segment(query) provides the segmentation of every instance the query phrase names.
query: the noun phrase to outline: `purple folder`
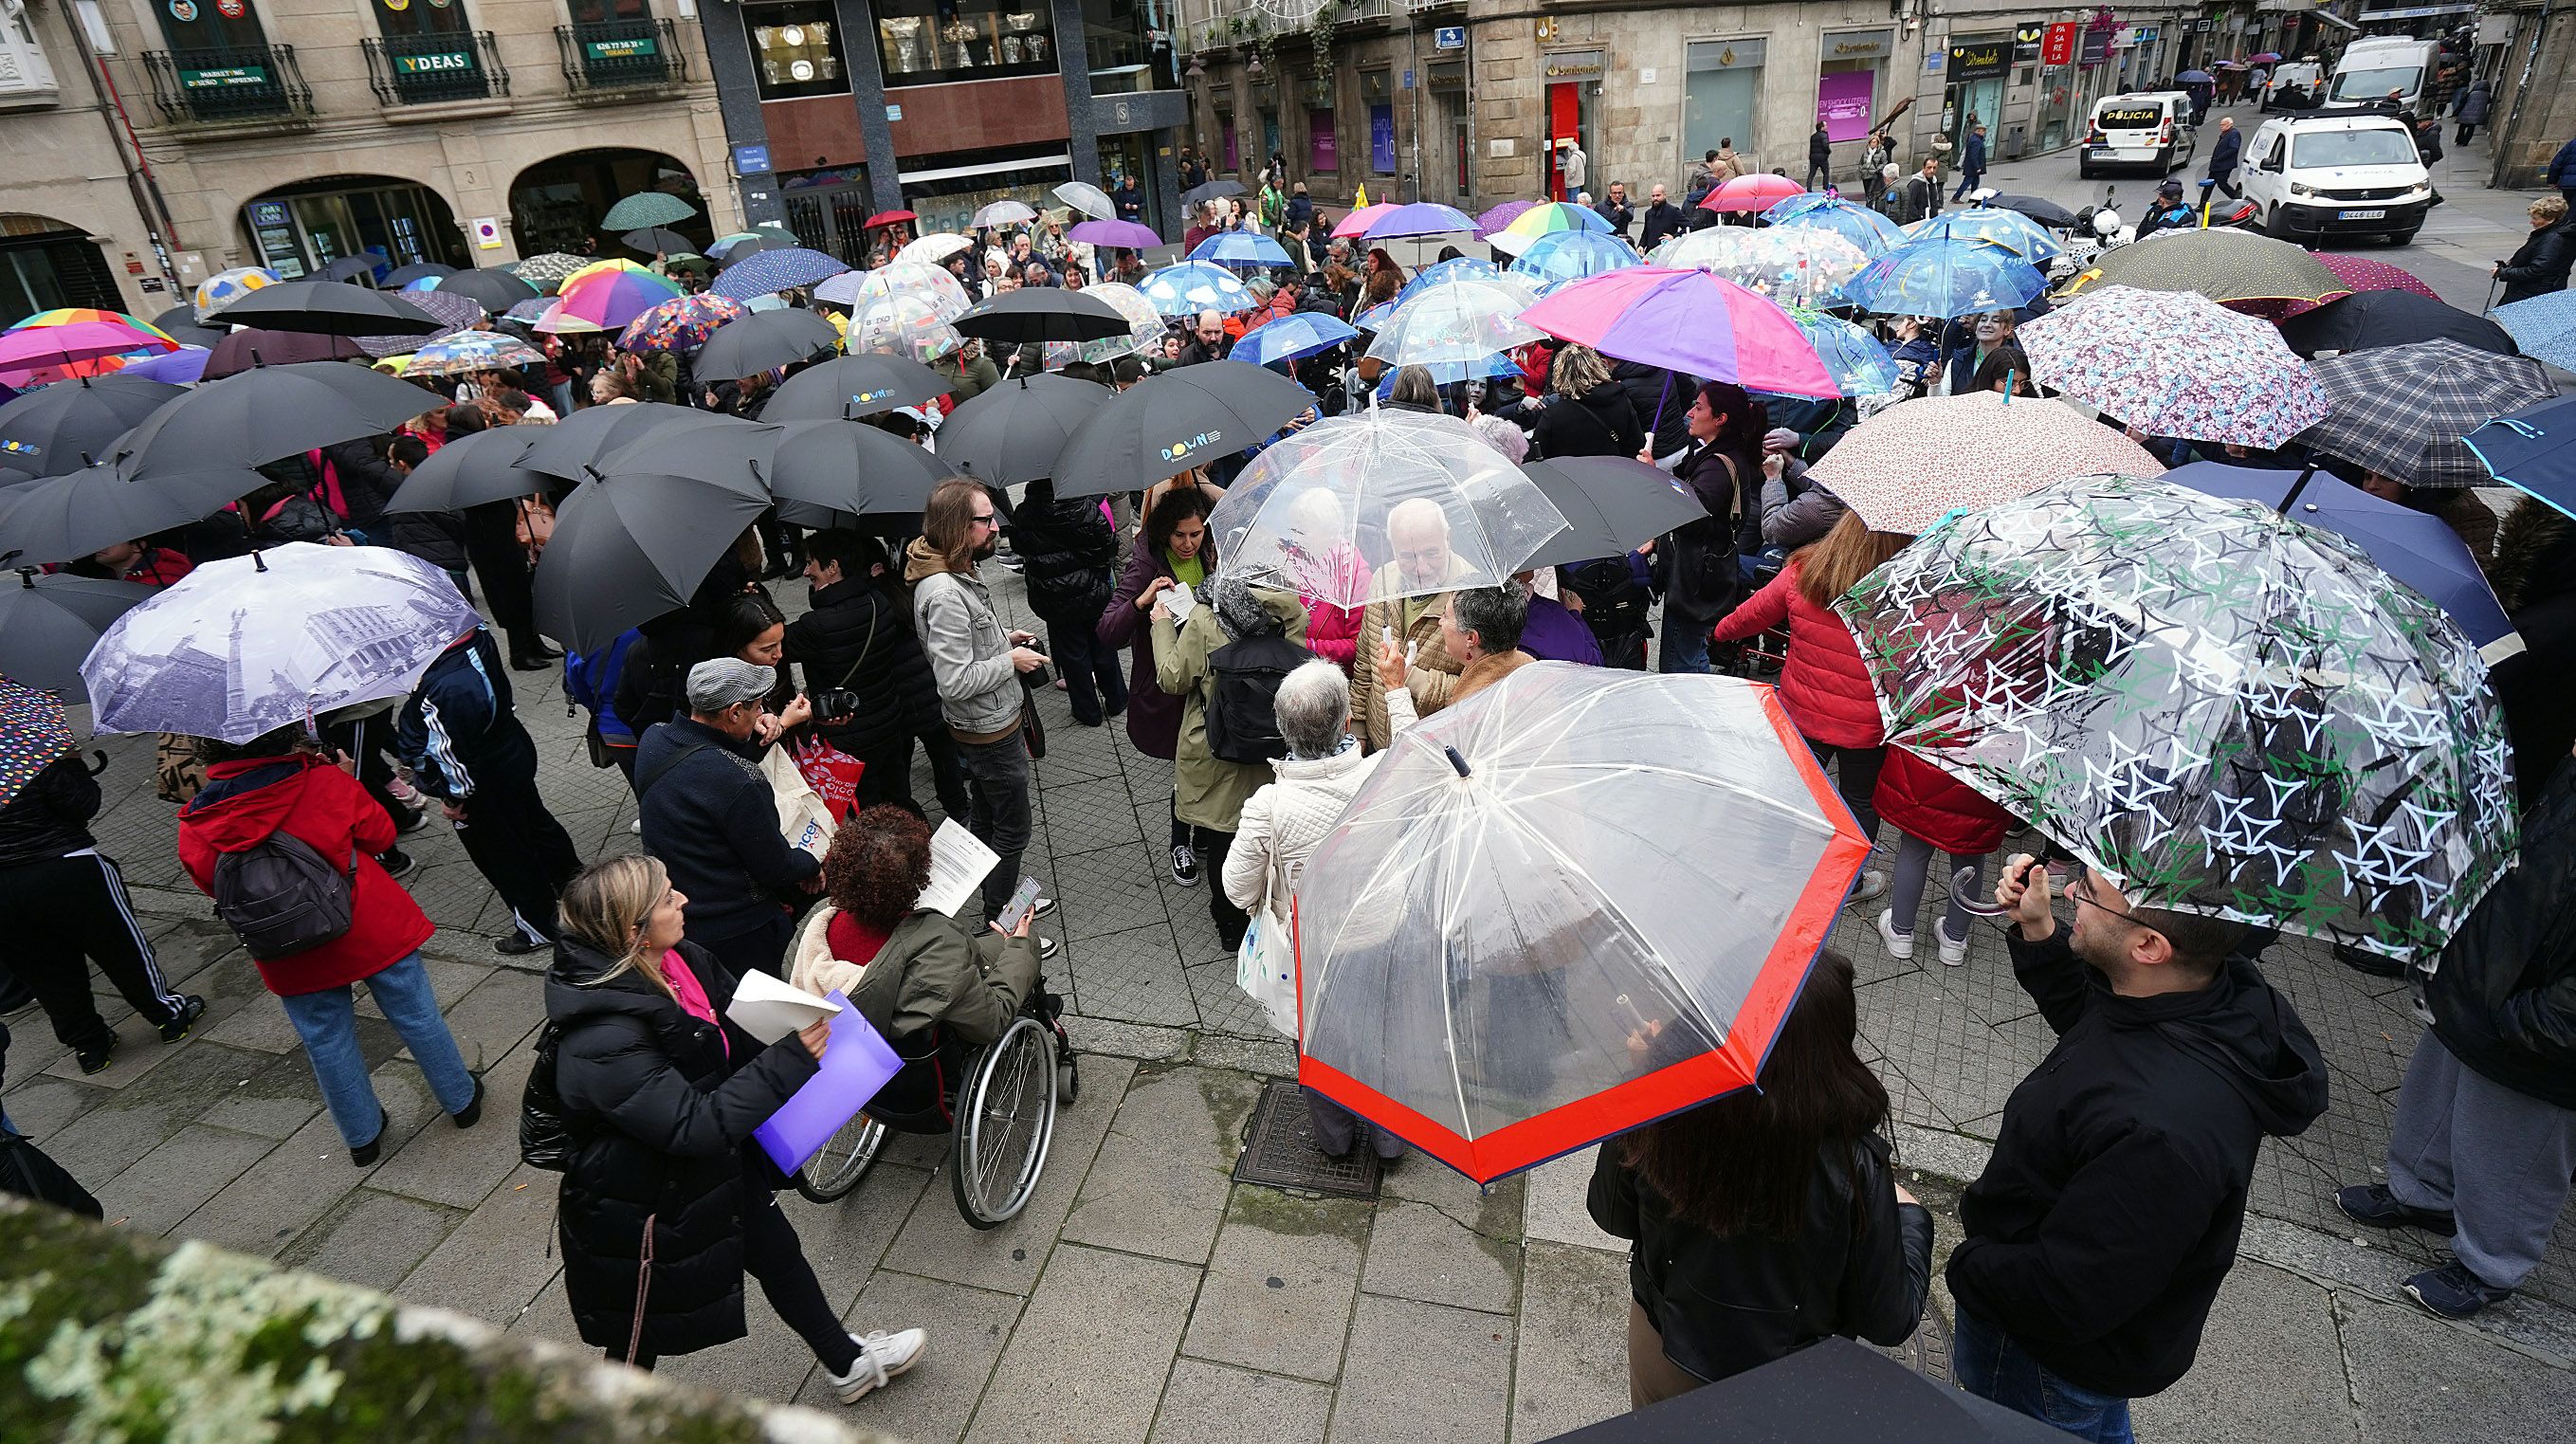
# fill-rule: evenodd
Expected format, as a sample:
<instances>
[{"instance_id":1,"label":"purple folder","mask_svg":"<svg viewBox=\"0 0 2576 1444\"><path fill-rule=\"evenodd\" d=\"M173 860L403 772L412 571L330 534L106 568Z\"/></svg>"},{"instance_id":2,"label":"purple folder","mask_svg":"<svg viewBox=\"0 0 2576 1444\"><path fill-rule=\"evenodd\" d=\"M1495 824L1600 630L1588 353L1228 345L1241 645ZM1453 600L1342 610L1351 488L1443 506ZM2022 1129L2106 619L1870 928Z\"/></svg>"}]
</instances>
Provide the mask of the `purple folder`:
<instances>
[{"instance_id":1,"label":"purple folder","mask_svg":"<svg viewBox=\"0 0 2576 1444\"><path fill-rule=\"evenodd\" d=\"M843 1009L832 1017L830 1039L815 1075L754 1132L754 1137L782 1170L793 1174L874 1097L902 1066L899 1057L840 991L827 995Z\"/></svg>"}]
</instances>

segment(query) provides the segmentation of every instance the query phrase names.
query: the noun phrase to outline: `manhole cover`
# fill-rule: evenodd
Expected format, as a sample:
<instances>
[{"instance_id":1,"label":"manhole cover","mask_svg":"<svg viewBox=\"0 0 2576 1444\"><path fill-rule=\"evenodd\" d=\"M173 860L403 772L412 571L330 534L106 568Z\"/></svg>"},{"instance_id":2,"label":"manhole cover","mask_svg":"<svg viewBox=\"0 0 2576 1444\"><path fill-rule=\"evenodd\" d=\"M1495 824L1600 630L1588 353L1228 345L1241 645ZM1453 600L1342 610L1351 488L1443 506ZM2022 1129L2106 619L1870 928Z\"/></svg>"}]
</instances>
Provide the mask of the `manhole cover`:
<instances>
[{"instance_id":1,"label":"manhole cover","mask_svg":"<svg viewBox=\"0 0 2576 1444\"><path fill-rule=\"evenodd\" d=\"M1368 1147L1355 1147L1349 1157L1338 1161L1325 1155L1317 1145L1303 1091L1291 1080L1269 1081L1255 1107L1233 1177L1240 1182L1374 1200L1380 1191L1380 1162Z\"/></svg>"},{"instance_id":2,"label":"manhole cover","mask_svg":"<svg viewBox=\"0 0 2576 1444\"><path fill-rule=\"evenodd\" d=\"M1879 1349L1883 1354L1935 1382L1946 1385L1953 1385L1950 1327L1940 1311L1927 1302L1924 1314L1910 1338L1900 1345Z\"/></svg>"}]
</instances>

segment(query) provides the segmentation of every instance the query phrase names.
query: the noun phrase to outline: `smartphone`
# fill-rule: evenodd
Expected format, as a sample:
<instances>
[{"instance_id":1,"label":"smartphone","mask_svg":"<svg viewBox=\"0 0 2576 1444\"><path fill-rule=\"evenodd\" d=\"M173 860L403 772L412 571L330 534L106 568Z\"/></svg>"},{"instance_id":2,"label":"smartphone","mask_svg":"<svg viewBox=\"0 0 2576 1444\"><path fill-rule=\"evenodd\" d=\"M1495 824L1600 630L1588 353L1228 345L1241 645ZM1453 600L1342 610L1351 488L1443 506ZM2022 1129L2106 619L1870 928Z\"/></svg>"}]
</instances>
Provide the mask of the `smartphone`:
<instances>
[{"instance_id":1,"label":"smartphone","mask_svg":"<svg viewBox=\"0 0 2576 1444\"><path fill-rule=\"evenodd\" d=\"M1040 892L1038 879L1025 876L997 919L998 925L1006 932L1015 932L1034 907Z\"/></svg>"}]
</instances>

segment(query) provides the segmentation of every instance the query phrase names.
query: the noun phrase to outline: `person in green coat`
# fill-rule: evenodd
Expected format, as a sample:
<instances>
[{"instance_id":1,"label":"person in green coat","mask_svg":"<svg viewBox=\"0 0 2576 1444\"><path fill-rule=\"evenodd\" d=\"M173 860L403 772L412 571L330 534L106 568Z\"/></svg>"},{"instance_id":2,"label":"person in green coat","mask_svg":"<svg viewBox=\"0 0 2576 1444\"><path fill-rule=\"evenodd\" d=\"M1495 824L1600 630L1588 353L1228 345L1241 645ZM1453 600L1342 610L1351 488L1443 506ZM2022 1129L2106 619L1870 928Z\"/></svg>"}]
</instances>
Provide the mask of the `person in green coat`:
<instances>
[{"instance_id":1,"label":"person in green coat","mask_svg":"<svg viewBox=\"0 0 2576 1444\"><path fill-rule=\"evenodd\" d=\"M950 394L958 405L1000 384L1001 376L997 365L985 354L979 341L970 338L957 350L931 363L931 369L950 383Z\"/></svg>"},{"instance_id":2,"label":"person in green coat","mask_svg":"<svg viewBox=\"0 0 2576 1444\"><path fill-rule=\"evenodd\" d=\"M1161 691L1183 698L1182 721L1175 754L1177 820L1191 827L1201 866L1221 876L1246 800L1275 775L1267 762L1234 762L1215 757L1208 746L1207 709L1216 679L1209 655L1230 642L1280 636L1302 647L1308 622L1302 603L1292 591L1250 587L1238 577L1220 576L1198 589L1211 600L1192 609L1176 627L1166 592L1155 604L1149 622L1157 683ZM1250 918L1218 887L1210 887L1210 911L1220 938L1228 949L1239 947Z\"/></svg>"}]
</instances>

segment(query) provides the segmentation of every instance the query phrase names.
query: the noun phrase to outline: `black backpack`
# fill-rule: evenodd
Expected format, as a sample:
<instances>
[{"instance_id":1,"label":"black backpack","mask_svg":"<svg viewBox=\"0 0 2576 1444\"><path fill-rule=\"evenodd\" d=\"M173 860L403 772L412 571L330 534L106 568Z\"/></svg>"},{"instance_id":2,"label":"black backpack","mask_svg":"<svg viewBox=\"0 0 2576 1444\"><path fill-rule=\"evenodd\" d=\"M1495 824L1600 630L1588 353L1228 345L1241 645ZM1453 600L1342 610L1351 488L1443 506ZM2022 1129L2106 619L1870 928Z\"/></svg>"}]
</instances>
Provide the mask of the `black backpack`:
<instances>
[{"instance_id":1,"label":"black backpack","mask_svg":"<svg viewBox=\"0 0 2576 1444\"><path fill-rule=\"evenodd\" d=\"M337 868L310 845L280 829L245 851L221 853L214 868L211 891L216 914L234 930L256 960L268 961L297 954L336 940L348 932L353 920L354 884L357 854L353 846L346 870Z\"/></svg>"},{"instance_id":2,"label":"black backpack","mask_svg":"<svg viewBox=\"0 0 2576 1444\"><path fill-rule=\"evenodd\" d=\"M1205 713L1209 752L1220 760L1241 763L1259 763L1284 757L1288 754L1275 717L1275 697L1287 674L1315 657L1308 649L1283 637L1257 637L1235 641L1213 650L1208 656L1212 677L1211 694Z\"/></svg>"}]
</instances>

